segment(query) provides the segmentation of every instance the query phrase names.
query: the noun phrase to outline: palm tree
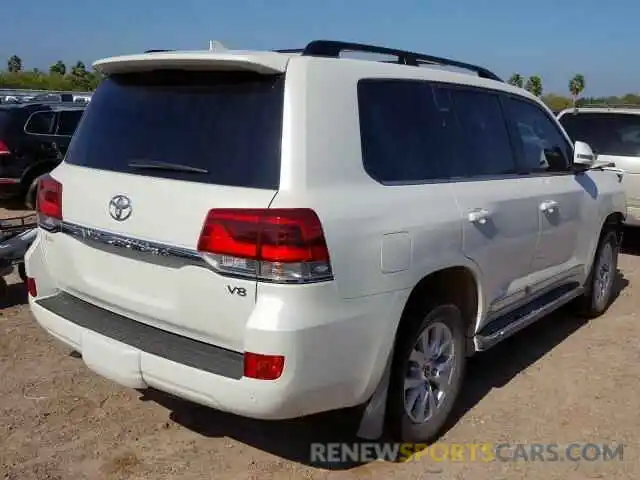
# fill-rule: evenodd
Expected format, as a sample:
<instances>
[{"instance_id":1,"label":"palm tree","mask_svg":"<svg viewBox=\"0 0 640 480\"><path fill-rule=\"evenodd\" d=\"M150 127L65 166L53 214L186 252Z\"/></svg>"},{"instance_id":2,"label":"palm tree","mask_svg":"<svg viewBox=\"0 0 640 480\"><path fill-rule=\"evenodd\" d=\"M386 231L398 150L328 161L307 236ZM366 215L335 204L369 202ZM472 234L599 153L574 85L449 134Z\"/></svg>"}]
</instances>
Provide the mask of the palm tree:
<instances>
[{"instance_id":1,"label":"palm tree","mask_svg":"<svg viewBox=\"0 0 640 480\"><path fill-rule=\"evenodd\" d=\"M540 77L535 75L529 77L524 88L534 95L538 97L542 96L543 88L542 81Z\"/></svg>"},{"instance_id":2,"label":"palm tree","mask_svg":"<svg viewBox=\"0 0 640 480\"><path fill-rule=\"evenodd\" d=\"M524 84L524 79L519 73L515 73L509 78L508 83L511 85L516 86L520 88L523 88Z\"/></svg>"},{"instance_id":3,"label":"palm tree","mask_svg":"<svg viewBox=\"0 0 640 480\"><path fill-rule=\"evenodd\" d=\"M578 98L585 88L585 80L583 74L577 74L569 81L569 90L571 94L573 101L573 107L576 108L576 103Z\"/></svg>"},{"instance_id":4,"label":"palm tree","mask_svg":"<svg viewBox=\"0 0 640 480\"><path fill-rule=\"evenodd\" d=\"M87 73L85 65L82 61L78 61L75 66L72 67L71 72L72 77L83 78L85 77Z\"/></svg>"},{"instance_id":5,"label":"palm tree","mask_svg":"<svg viewBox=\"0 0 640 480\"><path fill-rule=\"evenodd\" d=\"M66 75L66 67L65 63L61 60L60 60L55 63L55 64L51 65L49 69L51 74L58 74L62 76Z\"/></svg>"},{"instance_id":6,"label":"palm tree","mask_svg":"<svg viewBox=\"0 0 640 480\"><path fill-rule=\"evenodd\" d=\"M20 72L22 69L22 59L16 55L12 55L9 59L7 64L8 66L8 71L14 73Z\"/></svg>"}]
</instances>

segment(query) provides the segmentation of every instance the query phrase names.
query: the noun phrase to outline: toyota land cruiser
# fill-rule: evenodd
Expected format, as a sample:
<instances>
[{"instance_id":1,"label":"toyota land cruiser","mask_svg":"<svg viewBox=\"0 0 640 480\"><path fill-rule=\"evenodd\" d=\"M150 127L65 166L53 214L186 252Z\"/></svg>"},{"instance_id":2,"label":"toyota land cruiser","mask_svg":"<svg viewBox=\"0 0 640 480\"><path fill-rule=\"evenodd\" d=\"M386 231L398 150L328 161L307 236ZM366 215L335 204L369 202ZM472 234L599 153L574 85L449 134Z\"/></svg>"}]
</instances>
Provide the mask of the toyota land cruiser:
<instances>
[{"instance_id":1,"label":"toyota land cruiser","mask_svg":"<svg viewBox=\"0 0 640 480\"><path fill-rule=\"evenodd\" d=\"M91 370L131 388L153 387L222 410L260 419L285 419L365 404L360 435L378 436L384 423L403 441L427 441L437 437L463 385L467 357L487 349L571 300L587 316L603 314L611 300L626 202L618 174L596 166L589 145L571 141L550 110L538 98L509 85L484 67L417 53L344 42L315 41L298 51L162 51L103 59L94 65L106 75L82 118L63 162L40 183L38 197L39 235L26 256L30 306L37 321L49 333L77 351ZM385 55L385 62L342 57L344 51Z\"/></svg>"}]
</instances>

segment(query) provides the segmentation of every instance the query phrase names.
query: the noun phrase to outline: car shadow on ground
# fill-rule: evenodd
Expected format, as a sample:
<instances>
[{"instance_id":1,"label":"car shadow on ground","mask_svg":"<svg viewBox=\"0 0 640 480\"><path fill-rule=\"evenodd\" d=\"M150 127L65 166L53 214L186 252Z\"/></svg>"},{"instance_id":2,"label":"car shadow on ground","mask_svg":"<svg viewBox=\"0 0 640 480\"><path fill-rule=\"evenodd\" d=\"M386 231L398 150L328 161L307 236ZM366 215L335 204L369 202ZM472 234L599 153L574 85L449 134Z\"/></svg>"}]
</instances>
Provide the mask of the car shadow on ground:
<instances>
[{"instance_id":1,"label":"car shadow on ground","mask_svg":"<svg viewBox=\"0 0 640 480\"><path fill-rule=\"evenodd\" d=\"M506 385L514 377L541 358L590 321L576 314L572 309L572 305L568 305L533 324L512 337L505 340L494 348L475 356L468 364L467 374L460 399L453 411L447 426L445 432L452 428L470 410L478 403L494 388L500 388ZM630 283L624 276L619 269L616 273L612 303L618 298L621 293Z\"/></svg>"},{"instance_id":2,"label":"car shadow on ground","mask_svg":"<svg viewBox=\"0 0 640 480\"><path fill-rule=\"evenodd\" d=\"M20 305L26 305L28 302L28 295L26 285L22 282L8 284L4 278L0 278L0 311L4 309Z\"/></svg>"},{"instance_id":3,"label":"car shadow on ground","mask_svg":"<svg viewBox=\"0 0 640 480\"><path fill-rule=\"evenodd\" d=\"M628 254L636 256L640 256L640 227L627 227L624 232L623 238L623 242L621 248L621 253Z\"/></svg>"},{"instance_id":4,"label":"car shadow on ground","mask_svg":"<svg viewBox=\"0 0 640 480\"><path fill-rule=\"evenodd\" d=\"M5 199L0 201L0 207L5 209L9 211L16 211L25 212L29 211L23 199Z\"/></svg>"},{"instance_id":5,"label":"car shadow on ground","mask_svg":"<svg viewBox=\"0 0 640 480\"><path fill-rule=\"evenodd\" d=\"M342 462L336 463L312 461L312 443L346 442L352 444L358 441L355 435L358 427L360 409L352 409L316 415L297 420L268 422L248 419L221 412L191 403L154 390L142 391L141 400L156 402L171 411L170 418L179 424L206 437L228 437L279 457L305 465L320 467L332 470L347 470L362 464L354 462ZM584 325L587 321L572 314L568 307L538 322L488 351L478 355L469 362L469 370L461 396L445 431L453 426L494 388L499 388L505 385L520 372L533 364ZM615 297L630 283L618 271L615 287Z\"/></svg>"}]
</instances>

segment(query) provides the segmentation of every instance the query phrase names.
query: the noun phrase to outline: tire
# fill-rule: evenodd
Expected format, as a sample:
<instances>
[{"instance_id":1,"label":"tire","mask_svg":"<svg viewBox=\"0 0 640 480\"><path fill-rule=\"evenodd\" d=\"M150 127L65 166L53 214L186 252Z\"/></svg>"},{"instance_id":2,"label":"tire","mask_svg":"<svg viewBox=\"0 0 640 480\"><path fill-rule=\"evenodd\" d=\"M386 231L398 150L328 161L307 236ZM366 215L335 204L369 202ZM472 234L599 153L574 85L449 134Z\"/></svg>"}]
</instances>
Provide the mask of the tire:
<instances>
[{"instance_id":1,"label":"tire","mask_svg":"<svg viewBox=\"0 0 640 480\"><path fill-rule=\"evenodd\" d=\"M599 242L589 276L585 285L586 289L585 293L577 299L577 305L578 313L588 318L595 318L603 314L608 308L612 302L617 272L618 258L620 246L618 236L616 230L609 229L604 231Z\"/></svg>"},{"instance_id":2,"label":"tire","mask_svg":"<svg viewBox=\"0 0 640 480\"><path fill-rule=\"evenodd\" d=\"M388 428L395 441L403 442L428 443L435 439L441 432L457 399L464 376L466 364L466 344L464 323L460 309L453 304L444 304L413 315L414 318L406 318L412 325L409 331L398 340L395 349L388 397L387 414ZM440 360L436 362L432 359L424 363L421 369L416 368L417 364L411 358L417 359L425 349L420 342L426 337L428 342L434 342L437 333L449 340L444 349L440 349ZM437 365L449 363L450 369L445 380L437 381L447 369L441 368L439 375ZM429 407L429 413L417 408L422 399ZM412 385L405 393L405 382ZM426 419L420 417L420 410L425 414ZM427 403L430 398L435 403Z\"/></svg>"},{"instance_id":3,"label":"tire","mask_svg":"<svg viewBox=\"0 0 640 480\"><path fill-rule=\"evenodd\" d=\"M27 208L31 210L35 210L36 208L37 193L38 183L40 176L36 176L35 178L31 180L26 189L24 197L24 203Z\"/></svg>"},{"instance_id":4,"label":"tire","mask_svg":"<svg viewBox=\"0 0 640 480\"><path fill-rule=\"evenodd\" d=\"M18 264L18 272L19 276L24 283L28 282L27 281L27 277L26 270L24 262L22 262Z\"/></svg>"}]
</instances>

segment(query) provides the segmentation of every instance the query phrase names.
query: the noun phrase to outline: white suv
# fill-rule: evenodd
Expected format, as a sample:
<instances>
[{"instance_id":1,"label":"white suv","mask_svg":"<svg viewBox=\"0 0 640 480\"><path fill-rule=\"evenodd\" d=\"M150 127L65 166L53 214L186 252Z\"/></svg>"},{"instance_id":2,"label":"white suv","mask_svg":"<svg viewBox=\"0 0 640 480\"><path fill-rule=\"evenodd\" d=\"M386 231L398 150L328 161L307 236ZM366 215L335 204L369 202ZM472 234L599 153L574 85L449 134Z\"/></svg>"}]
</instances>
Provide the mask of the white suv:
<instances>
[{"instance_id":1,"label":"white suv","mask_svg":"<svg viewBox=\"0 0 640 480\"><path fill-rule=\"evenodd\" d=\"M89 369L131 388L153 387L218 409L260 419L286 419L346 407L366 405L360 435L378 436L384 419L398 439L423 442L437 437L461 388L467 356L486 349L575 298L588 316L601 314L611 301L625 202L618 174L593 168L593 156L587 144L573 145L550 111L533 95L508 85L486 69L441 58L357 44L315 40L302 51L155 52L104 59L95 64L107 76L95 93L62 164L40 183L38 206L40 231L26 258L31 311L49 333L81 353ZM395 62L340 58L341 52L358 50L393 57ZM428 64L469 69L474 74L454 73Z\"/></svg>"},{"instance_id":2,"label":"white suv","mask_svg":"<svg viewBox=\"0 0 640 480\"><path fill-rule=\"evenodd\" d=\"M604 164L612 163L618 168L624 171L623 183L627 200L627 215L626 224L640 227L640 107L622 105L609 107L605 105L595 106L596 105L563 110L558 115L559 121L572 139L588 143L593 149L597 156L597 161Z\"/></svg>"}]
</instances>

